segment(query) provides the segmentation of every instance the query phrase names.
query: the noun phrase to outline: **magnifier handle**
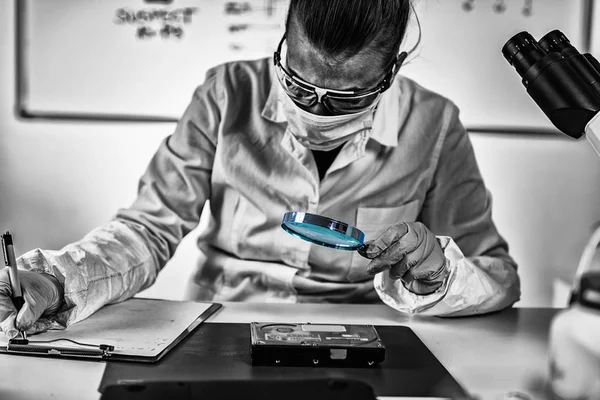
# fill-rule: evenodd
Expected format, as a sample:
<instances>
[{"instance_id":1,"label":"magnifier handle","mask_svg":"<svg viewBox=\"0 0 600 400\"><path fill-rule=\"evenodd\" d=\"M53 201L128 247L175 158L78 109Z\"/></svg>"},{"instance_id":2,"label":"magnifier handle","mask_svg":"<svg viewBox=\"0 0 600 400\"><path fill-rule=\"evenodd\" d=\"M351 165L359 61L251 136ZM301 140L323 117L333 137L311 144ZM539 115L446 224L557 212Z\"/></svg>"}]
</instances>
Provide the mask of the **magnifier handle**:
<instances>
[{"instance_id":1,"label":"magnifier handle","mask_svg":"<svg viewBox=\"0 0 600 400\"><path fill-rule=\"evenodd\" d=\"M367 259L371 259L375 257L369 257L365 254L364 250L368 247L366 246L368 245L364 244L362 246L356 249L359 255Z\"/></svg>"}]
</instances>

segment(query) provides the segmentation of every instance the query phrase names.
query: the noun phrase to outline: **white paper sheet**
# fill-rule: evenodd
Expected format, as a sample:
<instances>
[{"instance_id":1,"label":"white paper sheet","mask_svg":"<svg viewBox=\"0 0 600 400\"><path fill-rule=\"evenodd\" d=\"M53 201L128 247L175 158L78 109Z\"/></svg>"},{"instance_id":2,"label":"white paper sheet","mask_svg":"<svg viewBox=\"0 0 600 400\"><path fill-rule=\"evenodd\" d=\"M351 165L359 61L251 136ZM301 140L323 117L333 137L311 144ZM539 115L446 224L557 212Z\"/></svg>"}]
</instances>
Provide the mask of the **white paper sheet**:
<instances>
[{"instance_id":1,"label":"white paper sheet","mask_svg":"<svg viewBox=\"0 0 600 400\"><path fill-rule=\"evenodd\" d=\"M80 342L98 345L103 344L115 346L114 355L121 355L151 357L155 357L164 350L185 331L194 329L201 321L197 318L210 307L212 303L184 302L133 298L121 303L106 306L88 318L71 326L62 331L56 330L29 336L28 339L33 342L40 340L44 341L65 338ZM0 334L0 347L4 347L8 344L4 335ZM61 342L55 344L68 347L71 343Z\"/></svg>"}]
</instances>

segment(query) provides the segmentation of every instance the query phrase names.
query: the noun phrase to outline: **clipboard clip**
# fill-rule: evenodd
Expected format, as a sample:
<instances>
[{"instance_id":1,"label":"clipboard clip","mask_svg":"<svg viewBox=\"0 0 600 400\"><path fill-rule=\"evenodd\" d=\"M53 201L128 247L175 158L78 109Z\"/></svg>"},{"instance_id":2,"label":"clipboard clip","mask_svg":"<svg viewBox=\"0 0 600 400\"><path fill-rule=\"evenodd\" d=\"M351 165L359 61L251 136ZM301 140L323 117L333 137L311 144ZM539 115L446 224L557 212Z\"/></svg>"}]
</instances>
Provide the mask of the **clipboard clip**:
<instances>
[{"instance_id":1,"label":"clipboard clip","mask_svg":"<svg viewBox=\"0 0 600 400\"><path fill-rule=\"evenodd\" d=\"M33 341L26 339L18 339L14 338L9 340L6 349L8 353L44 355L53 356L84 357L82 358L103 358L110 357L114 350L114 346L103 344L98 345L82 343L67 339L57 339L49 341ZM76 346L65 347L67 346L53 345L53 342L67 341L75 344Z\"/></svg>"}]
</instances>

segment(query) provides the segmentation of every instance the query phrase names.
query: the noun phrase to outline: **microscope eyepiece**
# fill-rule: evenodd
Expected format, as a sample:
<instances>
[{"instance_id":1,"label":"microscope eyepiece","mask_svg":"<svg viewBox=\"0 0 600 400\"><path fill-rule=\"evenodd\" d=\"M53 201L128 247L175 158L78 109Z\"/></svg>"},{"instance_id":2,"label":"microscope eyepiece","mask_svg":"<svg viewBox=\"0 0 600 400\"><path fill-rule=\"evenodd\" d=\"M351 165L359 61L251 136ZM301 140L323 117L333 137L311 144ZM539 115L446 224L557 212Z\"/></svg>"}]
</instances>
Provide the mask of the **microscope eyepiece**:
<instances>
[{"instance_id":1,"label":"microscope eyepiece","mask_svg":"<svg viewBox=\"0 0 600 400\"><path fill-rule=\"evenodd\" d=\"M502 49L502 53L504 57L517 71L521 77L538 61L543 58L546 54L533 37L528 32L524 31L515 35L506 42Z\"/></svg>"},{"instance_id":2,"label":"microscope eyepiece","mask_svg":"<svg viewBox=\"0 0 600 400\"><path fill-rule=\"evenodd\" d=\"M568 38L559 30L553 30L542 37L539 41L539 45L544 51L549 52L561 52L566 49L572 49L577 51L571 44Z\"/></svg>"},{"instance_id":3,"label":"microscope eyepiece","mask_svg":"<svg viewBox=\"0 0 600 400\"><path fill-rule=\"evenodd\" d=\"M600 72L597 60L589 54L582 54L572 45L567 37L560 30L553 30L541 38L539 42L540 47L548 53L552 52L559 53L565 57L581 77L584 80L600 95Z\"/></svg>"}]
</instances>

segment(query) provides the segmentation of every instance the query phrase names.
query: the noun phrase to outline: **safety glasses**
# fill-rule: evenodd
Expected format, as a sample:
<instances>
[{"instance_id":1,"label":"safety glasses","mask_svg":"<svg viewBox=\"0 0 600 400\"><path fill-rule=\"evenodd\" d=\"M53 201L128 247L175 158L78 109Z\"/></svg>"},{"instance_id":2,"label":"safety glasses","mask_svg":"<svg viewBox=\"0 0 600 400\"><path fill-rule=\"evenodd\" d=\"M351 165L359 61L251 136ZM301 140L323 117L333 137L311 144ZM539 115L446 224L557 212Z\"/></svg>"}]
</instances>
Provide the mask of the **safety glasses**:
<instances>
[{"instance_id":1,"label":"safety glasses","mask_svg":"<svg viewBox=\"0 0 600 400\"><path fill-rule=\"evenodd\" d=\"M330 112L334 114L346 114L357 113L366 110L375 103L384 91L388 89L395 74L396 67L396 63L391 67L389 73L384 77L383 81L374 88L360 91L341 91L321 88L305 81L294 75L283 66L281 62L281 52L286 36L284 35L281 40L276 52L274 54L274 62L278 78L288 96L300 106L310 107L317 103L321 103Z\"/></svg>"}]
</instances>

